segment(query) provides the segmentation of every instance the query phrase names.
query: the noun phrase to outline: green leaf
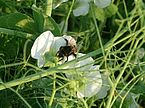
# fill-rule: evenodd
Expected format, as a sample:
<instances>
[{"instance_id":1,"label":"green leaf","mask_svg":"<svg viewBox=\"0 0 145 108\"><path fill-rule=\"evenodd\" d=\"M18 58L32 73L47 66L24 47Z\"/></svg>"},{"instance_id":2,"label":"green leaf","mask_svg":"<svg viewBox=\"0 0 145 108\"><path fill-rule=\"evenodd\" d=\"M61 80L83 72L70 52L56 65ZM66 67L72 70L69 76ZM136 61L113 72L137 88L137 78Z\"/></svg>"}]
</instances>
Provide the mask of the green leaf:
<instances>
[{"instance_id":1,"label":"green leaf","mask_svg":"<svg viewBox=\"0 0 145 108\"><path fill-rule=\"evenodd\" d=\"M123 102L124 103L121 103L122 99L120 98L121 97L124 97L125 96L127 92L125 91L124 90L121 94L120 97L118 97L116 100L115 104L113 106L114 108L118 108L122 105L122 107L120 108L139 108L139 106L135 100L135 99L138 95L137 94L129 93L128 93Z\"/></svg>"},{"instance_id":2,"label":"green leaf","mask_svg":"<svg viewBox=\"0 0 145 108\"><path fill-rule=\"evenodd\" d=\"M14 4L15 4L15 1L9 0L10 1L4 0L0 0L0 6L1 12L0 10L1 14L3 13L4 14L9 13L13 13L17 12L17 11Z\"/></svg>"},{"instance_id":3,"label":"green leaf","mask_svg":"<svg viewBox=\"0 0 145 108\"><path fill-rule=\"evenodd\" d=\"M138 85L135 85L131 91L136 94L145 94L145 80L141 81L140 81L136 84Z\"/></svg>"},{"instance_id":4,"label":"green leaf","mask_svg":"<svg viewBox=\"0 0 145 108\"><path fill-rule=\"evenodd\" d=\"M35 33L34 25L34 21L28 16L24 14L20 13L11 13L11 14L3 16L0 17L0 27L5 28L11 29L15 30L24 31L28 33Z\"/></svg>"},{"instance_id":5,"label":"green leaf","mask_svg":"<svg viewBox=\"0 0 145 108\"><path fill-rule=\"evenodd\" d=\"M34 20L35 24L34 22L35 26L35 28L38 33L42 33L43 31L44 21L44 17L40 9L35 6L37 5L32 5L33 15Z\"/></svg>"},{"instance_id":6,"label":"green leaf","mask_svg":"<svg viewBox=\"0 0 145 108\"><path fill-rule=\"evenodd\" d=\"M104 10L106 17L110 17L116 14L118 10L117 6L113 4L110 5L104 9Z\"/></svg>"},{"instance_id":7,"label":"green leaf","mask_svg":"<svg viewBox=\"0 0 145 108\"><path fill-rule=\"evenodd\" d=\"M44 27L44 31L48 30L53 31L51 32L55 35L61 35L60 29L58 25L53 18L48 16L48 17L45 18Z\"/></svg>"}]
</instances>

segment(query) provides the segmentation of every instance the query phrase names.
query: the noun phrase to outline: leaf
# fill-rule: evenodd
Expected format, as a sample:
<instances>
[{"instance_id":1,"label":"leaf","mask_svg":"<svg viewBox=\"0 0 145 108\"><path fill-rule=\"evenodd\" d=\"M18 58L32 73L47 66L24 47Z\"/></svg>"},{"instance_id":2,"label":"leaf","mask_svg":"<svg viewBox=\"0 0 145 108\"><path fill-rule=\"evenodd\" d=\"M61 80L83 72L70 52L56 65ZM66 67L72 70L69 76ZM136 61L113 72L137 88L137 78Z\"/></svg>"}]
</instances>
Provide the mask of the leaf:
<instances>
[{"instance_id":1,"label":"leaf","mask_svg":"<svg viewBox=\"0 0 145 108\"><path fill-rule=\"evenodd\" d=\"M15 4L15 1L9 0L10 1L4 0L0 0L0 6L1 12L0 10L1 14L4 13L4 14L9 13L13 13L17 12L17 11L14 5L12 4Z\"/></svg>"},{"instance_id":2,"label":"leaf","mask_svg":"<svg viewBox=\"0 0 145 108\"><path fill-rule=\"evenodd\" d=\"M77 5L75 9L73 11L74 16L79 16L83 15L83 16L87 14L89 10L89 3L88 5L89 0L78 0Z\"/></svg>"},{"instance_id":3,"label":"leaf","mask_svg":"<svg viewBox=\"0 0 145 108\"><path fill-rule=\"evenodd\" d=\"M135 100L135 98L139 95L136 95L138 94L128 93L124 100L122 104L122 108L139 108L139 106ZM124 90L121 94L121 96L116 99L116 101L113 107L115 108L119 108L121 105L121 103L122 99L120 97L124 97L125 96L127 92L125 91Z\"/></svg>"},{"instance_id":4,"label":"leaf","mask_svg":"<svg viewBox=\"0 0 145 108\"><path fill-rule=\"evenodd\" d=\"M44 31L48 30L53 31L51 32L55 35L61 35L60 29L58 25L53 18L48 16L48 17L45 18L44 25L44 30L43 28Z\"/></svg>"},{"instance_id":5,"label":"leaf","mask_svg":"<svg viewBox=\"0 0 145 108\"><path fill-rule=\"evenodd\" d=\"M40 9L37 8L36 5L32 5L33 14L34 20L34 21L36 32L41 33L43 32L44 21L44 17Z\"/></svg>"},{"instance_id":6,"label":"leaf","mask_svg":"<svg viewBox=\"0 0 145 108\"><path fill-rule=\"evenodd\" d=\"M53 9L55 9L61 5L63 3L69 1L67 0L54 0L53 3Z\"/></svg>"},{"instance_id":7,"label":"leaf","mask_svg":"<svg viewBox=\"0 0 145 108\"><path fill-rule=\"evenodd\" d=\"M138 85L135 85L131 91L136 94L145 94L145 80L141 81L140 81L136 84Z\"/></svg>"},{"instance_id":8,"label":"leaf","mask_svg":"<svg viewBox=\"0 0 145 108\"><path fill-rule=\"evenodd\" d=\"M104 8L110 5L111 1L112 0L94 0L95 5L100 8Z\"/></svg>"},{"instance_id":9,"label":"leaf","mask_svg":"<svg viewBox=\"0 0 145 108\"><path fill-rule=\"evenodd\" d=\"M20 13L11 13L11 14L3 16L0 17L0 27L11 29L15 30L24 31L28 33L33 33L34 34L35 33L34 22L30 17L24 14Z\"/></svg>"}]
</instances>

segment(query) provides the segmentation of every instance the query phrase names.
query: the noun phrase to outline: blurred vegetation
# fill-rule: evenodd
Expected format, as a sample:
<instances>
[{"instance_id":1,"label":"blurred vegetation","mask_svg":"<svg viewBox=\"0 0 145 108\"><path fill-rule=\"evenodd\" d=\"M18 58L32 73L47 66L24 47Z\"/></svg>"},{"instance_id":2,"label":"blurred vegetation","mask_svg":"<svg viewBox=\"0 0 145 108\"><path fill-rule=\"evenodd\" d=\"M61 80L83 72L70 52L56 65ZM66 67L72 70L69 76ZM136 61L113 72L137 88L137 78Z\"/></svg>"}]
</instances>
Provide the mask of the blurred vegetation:
<instances>
[{"instance_id":1,"label":"blurred vegetation","mask_svg":"<svg viewBox=\"0 0 145 108\"><path fill-rule=\"evenodd\" d=\"M62 74L57 74L56 79L56 87L61 89L56 90L55 96L52 103L50 102L53 92L53 86L54 76L47 70L38 68L35 60L30 57L30 50L35 39L42 33L47 30L50 30L55 36L59 36L66 34L73 36L77 40L79 52L81 52L92 56L96 60L96 64L101 64L101 72L108 72L111 88L106 97L103 99L98 100L94 98L84 99L89 108L93 107L102 108L134 108L145 107L145 68L145 0L112 0L111 4L104 8L97 7L92 0L87 3L84 3L84 7L88 7L88 10L86 9L74 14L74 10L79 8L79 0L29 0L0 0L0 108L49 108L47 107L56 108L84 108L84 102L65 93L61 88L65 87L65 83L67 82ZM52 69L54 74L58 72ZM97 52L101 50L98 54Z\"/></svg>"}]
</instances>

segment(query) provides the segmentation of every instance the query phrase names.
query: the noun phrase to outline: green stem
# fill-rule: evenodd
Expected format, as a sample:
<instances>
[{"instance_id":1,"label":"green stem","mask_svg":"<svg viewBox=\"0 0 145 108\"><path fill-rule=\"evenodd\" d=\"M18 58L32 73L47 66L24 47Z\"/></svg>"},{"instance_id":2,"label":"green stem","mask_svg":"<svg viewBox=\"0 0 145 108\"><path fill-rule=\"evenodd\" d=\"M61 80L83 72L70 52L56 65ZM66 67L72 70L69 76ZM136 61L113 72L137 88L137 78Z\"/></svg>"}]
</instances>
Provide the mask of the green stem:
<instances>
[{"instance_id":1,"label":"green stem","mask_svg":"<svg viewBox=\"0 0 145 108\"><path fill-rule=\"evenodd\" d=\"M0 69L8 67L11 67L21 65L26 64L23 62L19 62L21 63L16 63L4 65L0 66Z\"/></svg>"},{"instance_id":2,"label":"green stem","mask_svg":"<svg viewBox=\"0 0 145 108\"><path fill-rule=\"evenodd\" d=\"M83 103L84 104L84 108L89 108L86 102L83 98L80 98L80 99Z\"/></svg>"},{"instance_id":3,"label":"green stem","mask_svg":"<svg viewBox=\"0 0 145 108\"><path fill-rule=\"evenodd\" d=\"M111 107L113 103L111 103L114 95L115 90L117 86L117 85L119 82L124 72L127 67L127 66L129 63L133 55L138 44L140 40L137 40L135 44L133 49L128 57L128 58L122 70L118 76L115 83L114 82L114 86L112 86L112 88L110 92L109 98L107 103L107 107L105 108L111 108Z\"/></svg>"},{"instance_id":4,"label":"green stem","mask_svg":"<svg viewBox=\"0 0 145 108\"><path fill-rule=\"evenodd\" d=\"M24 45L23 54L23 59L24 63L26 63L26 59L27 47L28 43L32 40L28 39L25 43Z\"/></svg>"},{"instance_id":5,"label":"green stem","mask_svg":"<svg viewBox=\"0 0 145 108\"><path fill-rule=\"evenodd\" d=\"M14 66L20 65L24 64L25 65L33 68L37 70L38 71L42 71L35 74L27 76L23 78L20 78L9 82L3 83L5 84L0 84L0 90L1 90L12 87L28 82L39 79L40 78L51 75L57 72L61 72L60 71L59 69L63 69L63 67L65 67L69 65L73 64L77 62L85 59L89 57L94 56L103 52L100 51L102 50L100 49L97 50L92 52L86 55L73 60L65 63L61 65L57 66L53 68L51 68L47 70L43 70L31 64L22 62L23 63L8 64L9 65L0 66L0 69L3 68Z\"/></svg>"},{"instance_id":6,"label":"green stem","mask_svg":"<svg viewBox=\"0 0 145 108\"><path fill-rule=\"evenodd\" d=\"M9 88L9 89L18 95L22 101L26 104L28 108L32 108L28 102L21 96L18 92L11 88Z\"/></svg>"},{"instance_id":7,"label":"green stem","mask_svg":"<svg viewBox=\"0 0 145 108\"><path fill-rule=\"evenodd\" d=\"M17 36L23 38L30 39L34 39L33 35L28 33L18 31L4 28L0 28L0 33L6 33L10 35Z\"/></svg>"},{"instance_id":8,"label":"green stem","mask_svg":"<svg viewBox=\"0 0 145 108\"><path fill-rule=\"evenodd\" d=\"M67 16L63 26L61 30L61 33L64 33L65 31L65 29L68 25L68 20L72 11L75 1L76 0L73 0L70 8Z\"/></svg>"},{"instance_id":9,"label":"green stem","mask_svg":"<svg viewBox=\"0 0 145 108\"><path fill-rule=\"evenodd\" d=\"M52 95L51 96L49 104L49 108L51 108L55 95L56 91L56 74L54 73L53 88Z\"/></svg>"},{"instance_id":10,"label":"green stem","mask_svg":"<svg viewBox=\"0 0 145 108\"><path fill-rule=\"evenodd\" d=\"M102 51L104 57L105 57L105 53L104 48L102 43L102 39L101 38L99 29L96 21L95 14L93 9L93 5L91 3L91 10L93 19L97 33L99 40Z\"/></svg>"},{"instance_id":11,"label":"green stem","mask_svg":"<svg viewBox=\"0 0 145 108\"><path fill-rule=\"evenodd\" d=\"M45 15L46 17L51 16L52 11L52 7L53 3L52 5L53 1L54 0L46 0Z\"/></svg>"}]
</instances>

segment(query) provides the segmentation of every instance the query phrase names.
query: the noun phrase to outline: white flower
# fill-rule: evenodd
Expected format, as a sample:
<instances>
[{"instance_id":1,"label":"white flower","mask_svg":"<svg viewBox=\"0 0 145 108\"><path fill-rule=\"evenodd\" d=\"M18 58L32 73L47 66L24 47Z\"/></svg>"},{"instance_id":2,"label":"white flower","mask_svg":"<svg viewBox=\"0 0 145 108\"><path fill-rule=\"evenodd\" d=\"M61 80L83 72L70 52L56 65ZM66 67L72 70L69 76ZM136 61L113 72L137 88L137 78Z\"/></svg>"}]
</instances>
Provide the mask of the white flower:
<instances>
[{"instance_id":1,"label":"white flower","mask_svg":"<svg viewBox=\"0 0 145 108\"><path fill-rule=\"evenodd\" d=\"M102 80L101 75L99 71L99 65L94 65L93 67L94 60L90 57L81 61L76 62L78 63L72 64L70 65L65 67L65 69L71 69L79 67L81 67L77 69L70 73L65 73L66 77L70 79L73 84L71 84L75 86L73 88L72 86L70 89L71 93L72 91L75 92L72 94L76 94L78 98L88 97L92 97L92 96L97 94L100 90L102 86ZM78 57L84 56L86 54L78 53ZM71 56L69 56L68 60L70 60L75 59ZM72 90L71 92L71 88L72 88Z\"/></svg>"},{"instance_id":2,"label":"white flower","mask_svg":"<svg viewBox=\"0 0 145 108\"><path fill-rule=\"evenodd\" d=\"M31 51L31 55L33 58L38 60L37 63L38 66L41 67L45 64L44 58L44 54L47 52L51 53L53 57L54 55L55 57L55 55L59 49L61 45L62 46L65 46L66 44L66 40L65 42L64 38L60 37L54 37L54 35L49 31L45 31L47 32L43 32L35 41L32 47Z\"/></svg>"},{"instance_id":3,"label":"white flower","mask_svg":"<svg viewBox=\"0 0 145 108\"><path fill-rule=\"evenodd\" d=\"M102 81L102 85L101 90L97 93L96 97L97 99L101 99L105 97L106 97L107 93L110 88L108 77L110 75L106 72L102 74L101 75Z\"/></svg>"},{"instance_id":4,"label":"white flower","mask_svg":"<svg viewBox=\"0 0 145 108\"><path fill-rule=\"evenodd\" d=\"M89 97L91 97L97 94L102 88L102 83L103 83L101 75L99 71L99 65L92 65L94 64L94 60L90 57L81 61L77 61L76 63L68 65L62 69L74 69L74 71L70 73L65 73L66 77L72 82L73 82L73 85L70 86L76 85L72 88L76 88L74 91L74 95L75 93L78 98ZM47 32L42 33L35 41L32 47L31 52L31 56L35 59L37 59L37 65L40 67L44 66L44 65L46 62L44 57L46 53L49 53L50 56L55 57L61 46L66 46L67 43L65 39L69 40L67 41L72 41L74 44L75 46L75 40L71 36L67 36L65 35L61 37L54 37L54 35L49 31L45 31ZM70 61L78 57L84 56L86 54L79 53L78 52L77 57L75 57L72 55L71 54L68 58L68 61ZM59 63L63 64L66 60L66 58ZM67 91L69 91L68 89Z\"/></svg>"},{"instance_id":5,"label":"white flower","mask_svg":"<svg viewBox=\"0 0 145 108\"><path fill-rule=\"evenodd\" d=\"M77 8L73 10L74 17L75 16L86 15L88 13L89 9L89 1L87 0L78 0L78 2L77 0L78 4Z\"/></svg>"},{"instance_id":6,"label":"white flower","mask_svg":"<svg viewBox=\"0 0 145 108\"><path fill-rule=\"evenodd\" d=\"M110 5L111 4L111 0L94 0L95 5L100 8L104 8Z\"/></svg>"},{"instance_id":7,"label":"white flower","mask_svg":"<svg viewBox=\"0 0 145 108\"><path fill-rule=\"evenodd\" d=\"M89 72L85 73L84 73L83 77L85 77L85 81L86 80L84 84L81 85L77 92L77 96L78 98L87 97L92 97L92 96L97 94L100 90L102 86L102 80L101 75L99 71L99 66L98 65L96 66L92 66L89 70Z\"/></svg>"},{"instance_id":8,"label":"white flower","mask_svg":"<svg viewBox=\"0 0 145 108\"><path fill-rule=\"evenodd\" d=\"M90 6L91 5L89 5L91 1L93 1L96 6L100 8L104 8L110 5L111 4L111 0L81 0L77 0L76 4L77 4L75 7L75 9L73 11L74 16L79 16L83 15L83 16L87 14L88 14Z\"/></svg>"}]
</instances>

